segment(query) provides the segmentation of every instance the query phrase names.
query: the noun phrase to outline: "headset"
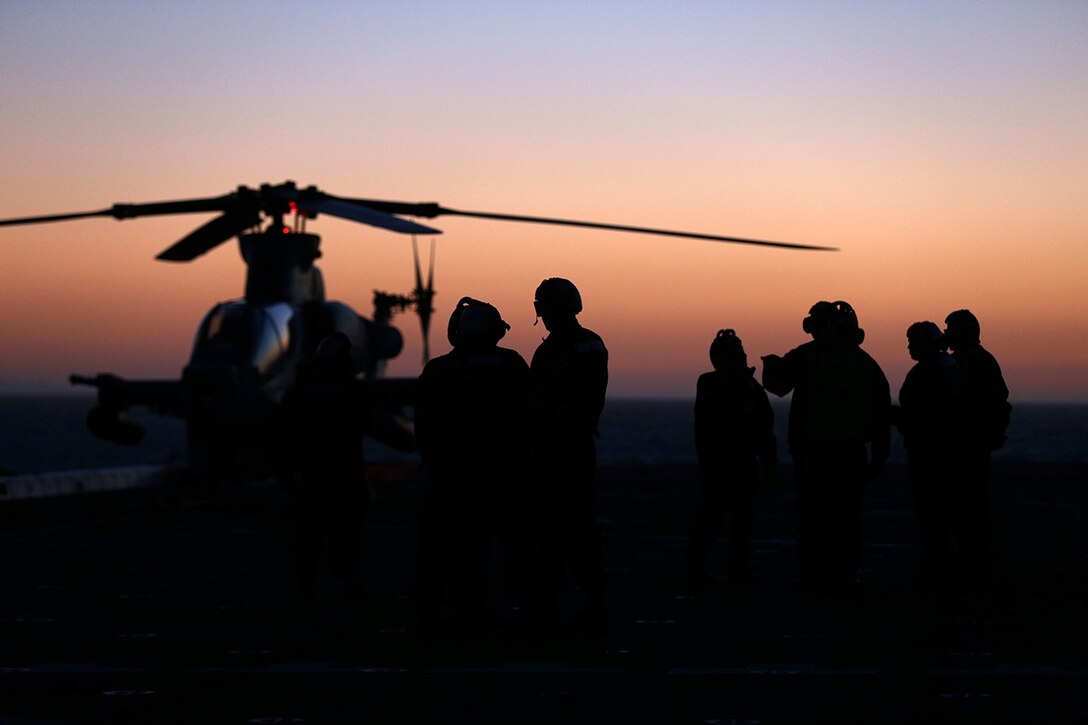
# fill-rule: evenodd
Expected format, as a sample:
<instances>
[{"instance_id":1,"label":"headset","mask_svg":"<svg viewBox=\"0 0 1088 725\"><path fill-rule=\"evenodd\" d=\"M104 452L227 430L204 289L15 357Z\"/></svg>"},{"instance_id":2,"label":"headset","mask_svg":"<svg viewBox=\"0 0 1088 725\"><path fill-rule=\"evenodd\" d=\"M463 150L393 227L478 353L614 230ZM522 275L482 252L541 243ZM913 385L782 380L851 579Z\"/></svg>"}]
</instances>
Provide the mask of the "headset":
<instances>
[{"instance_id":1,"label":"headset","mask_svg":"<svg viewBox=\"0 0 1088 725\"><path fill-rule=\"evenodd\" d=\"M865 335L864 330L859 327L856 313L850 304L842 300L838 300L833 302L823 301L818 302L810 308L809 314L802 321L803 330L814 337L826 335L830 340L858 345L862 344Z\"/></svg>"},{"instance_id":2,"label":"headset","mask_svg":"<svg viewBox=\"0 0 1088 725\"><path fill-rule=\"evenodd\" d=\"M447 337L451 345L455 347L471 338L482 339L491 344L496 344L503 338L511 326L502 319L498 310L491 304L466 296L459 300L449 320L447 332Z\"/></svg>"}]
</instances>

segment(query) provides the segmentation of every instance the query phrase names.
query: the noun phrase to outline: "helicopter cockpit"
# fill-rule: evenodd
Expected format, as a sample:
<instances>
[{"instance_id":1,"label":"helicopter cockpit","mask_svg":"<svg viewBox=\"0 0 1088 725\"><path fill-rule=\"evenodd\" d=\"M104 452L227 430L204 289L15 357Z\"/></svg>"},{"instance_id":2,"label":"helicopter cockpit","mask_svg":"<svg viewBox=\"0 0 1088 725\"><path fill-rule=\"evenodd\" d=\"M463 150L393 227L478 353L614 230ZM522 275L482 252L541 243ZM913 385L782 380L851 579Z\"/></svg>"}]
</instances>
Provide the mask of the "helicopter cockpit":
<instances>
[{"instance_id":1,"label":"helicopter cockpit","mask_svg":"<svg viewBox=\"0 0 1088 725\"><path fill-rule=\"evenodd\" d=\"M264 382L275 378L284 371L284 363L291 359L292 345L298 345L292 322L298 311L296 307L287 303L279 303L265 306L253 305L240 300L218 304L208 313L197 332L190 365L204 365L241 364L250 368L258 381Z\"/></svg>"}]
</instances>

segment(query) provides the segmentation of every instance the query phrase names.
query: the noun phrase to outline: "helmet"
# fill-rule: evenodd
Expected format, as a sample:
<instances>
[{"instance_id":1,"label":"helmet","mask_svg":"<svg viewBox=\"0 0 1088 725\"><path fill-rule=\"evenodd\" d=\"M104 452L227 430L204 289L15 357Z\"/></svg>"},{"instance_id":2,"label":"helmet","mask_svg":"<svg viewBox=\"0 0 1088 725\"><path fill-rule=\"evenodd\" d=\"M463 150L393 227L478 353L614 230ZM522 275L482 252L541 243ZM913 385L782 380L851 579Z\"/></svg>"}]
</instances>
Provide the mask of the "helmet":
<instances>
[{"instance_id":1,"label":"helmet","mask_svg":"<svg viewBox=\"0 0 1088 725\"><path fill-rule=\"evenodd\" d=\"M563 278L554 277L543 280L536 290L534 304L538 316L553 315L576 315L582 311L582 301L579 291L573 283Z\"/></svg>"},{"instance_id":2,"label":"helmet","mask_svg":"<svg viewBox=\"0 0 1088 725\"><path fill-rule=\"evenodd\" d=\"M501 317L500 313L493 305L468 297L463 297L457 304L449 320L447 334L450 343L454 348L467 343L476 342L494 345L502 339L510 327Z\"/></svg>"},{"instance_id":3,"label":"helmet","mask_svg":"<svg viewBox=\"0 0 1088 725\"><path fill-rule=\"evenodd\" d=\"M854 310L847 302L839 300L833 303L834 313L830 321L830 329L833 341L854 345L860 345L864 340L864 331L859 326L857 316Z\"/></svg>"},{"instance_id":4,"label":"helmet","mask_svg":"<svg viewBox=\"0 0 1088 725\"><path fill-rule=\"evenodd\" d=\"M864 331L859 327L856 314L852 307L845 301L839 300L834 302L822 301L818 302L810 308L809 314L803 321L803 330L817 339L849 344L860 345L864 339Z\"/></svg>"},{"instance_id":5,"label":"helmet","mask_svg":"<svg viewBox=\"0 0 1088 725\"><path fill-rule=\"evenodd\" d=\"M955 348L957 343L964 344L978 343L980 339L980 325L975 315L965 308L951 313L945 319L946 328L945 333L950 345Z\"/></svg>"},{"instance_id":6,"label":"helmet","mask_svg":"<svg viewBox=\"0 0 1088 725\"><path fill-rule=\"evenodd\" d=\"M814 336L826 326L833 315L835 310L833 303L825 301L819 301L810 308L808 315L803 319L802 323L803 331Z\"/></svg>"},{"instance_id":7,"label":"helmet","mask_svg":"<svg viewBox=\"0 0 1088 725\"><path fill-rule=\"evenodd\" d=\"M747 358L741 341L733 329L723 329L718 331L710 346L709 353L710 359L715 370L729 370L747 367Z\"/></svg>"}]
</instances>

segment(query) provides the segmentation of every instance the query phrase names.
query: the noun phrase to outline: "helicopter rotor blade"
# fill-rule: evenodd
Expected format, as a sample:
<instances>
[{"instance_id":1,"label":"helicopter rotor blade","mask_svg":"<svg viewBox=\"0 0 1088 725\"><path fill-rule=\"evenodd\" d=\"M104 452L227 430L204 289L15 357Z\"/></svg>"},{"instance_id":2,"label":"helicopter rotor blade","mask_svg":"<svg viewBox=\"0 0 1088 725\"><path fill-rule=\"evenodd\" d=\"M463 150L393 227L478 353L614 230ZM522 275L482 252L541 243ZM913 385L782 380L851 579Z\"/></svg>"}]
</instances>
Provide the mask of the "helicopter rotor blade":
<instances>
[{"instance_id":1,"label":"helicopter rotor blade","mask_svg":"<svg viewBox=\"0 0 1088 725\"><path fill-rule=\"evenodd\" d=\"M190 261L204 254L227 240L260 223L260 214L255 210L247 212L241 210L223 214L202 226L159 254L156 259L167 261Z\"/></svg>"},{"instance_id":2,"label":"helicopter rotor blade","mask_svg":"<svg viewBox=\"0 0 1088 725\"><path fill-rule=\"evenodd\" d=\"M422 356L423 364L426 364L430 359L429 335L431 315L429 312L425 313L422 309L419 312L421 324L422 338Z\"/></svg>"},{"instance_id":3,"label":"helicopter rotor blade","mask_svg":"<svg viewBox=\"0 0 1088 725\"><path fill-rule=\"evenodd\" d=\"M392 214L399 214L431 218L443 215L458 216L504 221L545 224L618 231L743 244L802 250L838 251L838 248L831 247L755 239L672 230L535 216L519 215L451 209L432 202L416 203L362 199L350 199L355 203Z\"/></svg>"},{"instance_id":4,"label":"helicopter rotor blade","mask_svg":"<svg viewBox=\"0 0 1088 725\"><path fill-rule=\"evenodd\" d=\"M424 353L429 360L429 331L431 318L434 310L433 303L435 293L433 284L434 279L436 239L432 237L429 257L428 274L425 293L425 321L423 335L424 333Z\"/></svg>"},{"instance_id":5,"label":"helicopter rotor blade","mask_svg":"<svg viewBox=\"0 0 1088 725\"><path fill-rule=\"evenodd\" d=\"M431 248L429 258L429 263L427 283L427 293L433 297L434 291L433 285L435 265L435 256L436 246L435 241L432 237L431 244Z\"/></svg>"},{"instance_id":6,"label":"helicopter rotor blade","mask_svg":"<svg viewBox=\"0 0 1088 725\"><path fill-rule=\"evenodd\" d=\"M416 283L413 295L415 302L416 311L420 321L423 350L423 364L430 360L429 336L430 324L433 311L432 305L433 295L432 281L433 277L433 238L432 243L431 266L427 286L423 284L417 240L413 234L413 255L415 279Z\"/></svg>"},{"instance_id":7,"label":"helicopter rotor blade","mask_svg":"<svg viewBox=\"0 0 1088 725\"><path fill-rule=\"evenodd\" d=\"M51 215L45 216L17 218L0 220L0 226L19 225L52 222L100 216L112 216L112 208L98 211Z\"/></svg>"},{"instance_id":8,"label":"helicopter rotor blade","mask_svg":"<svg viewBox=\"0 0 1088 725\"><path fill-rule=\"evenodd\" d=\"M192 213L202 213L220 211L225 212L240 208L246 204L242 193L250 191L242 187L239 192L216 197L174 201L141 203L137 204L114 204L107 213L117 219L123 219L147 216ZM256 199L250 206L257 207Z\"/></svg>"},{"instance_id":9,"label":"helicopter rotor blade","mask_svg":"<svg viewBox=\"0 0 1088 725\"><path fill-rule=\"evenodd\" d=\"M442 208L442 213L446 214L504 221L536 223L628 232L733 243L801 250L838 251L838 248L830 247L717 235L625 225L541 217L458 210Z\"/></svg>"},{"instance_id":10,"label":"helicopter rotor blade","mask_svg":"<svg viewBox=\"0 0 1088 725\"><path fill-rule=\"evenodd\" d=\"M433 202L423 202L419 203L355 198L336 197L344 201L391 214L421 217L431 219L441 215L453 212Z\"/></svg>"},{"instance_id":11,"label":"helicopter rotor blade","mask_svg":"<svg viewBox=\"0 0 1088 725\"><path fill-rule=\"evenodd\" d=\"M176 201L133 204L129 203L118 203L106 209L94 211L0 220L0 226L18 225L53 222L100 216L111 217L120 220L145 216L218 211L226 211L239 203L238 195L229 194L218 197Z\"/></svg>"},{"instance_id":12,"label":"helicopter rotor blade","mask_svg":"<svg viewBox=\"0 0 1088 725\"><path fill-rule=\"evenodd\" d=\"M300 210L316 213L322 213L384 229L402 233L421 234L441 234L439 230L394 216L390 214L346 201L330 197L318 197L316 198L300 198L297 203Z\"/></svg>"},{"instance_id":13,"label":"helicopter rotor blade","mask_svg":"<svg viewBox=\"0 0 1088 725\"><path fill-rule=\"evenodd\" d=\"M451 209L432 202L418 203L330 196L313 187L297 190L292 182L277 186L263 186L259 191L240 186L237 191L220 197L139 204L116 204L108 209L89 212L0 220L0 226L68 220L96 216L111 216L117 219L133 218L138 216L219 211L237 219L272 211L263 207L270 196L283 202L294 201L302 210L313 213L323 213L402 233L423 234L439 234L439 230L393 215L412 216L430 219L441 215L460 216L492 220L555 225L607 230L801 250L838 251L832 247L625 225L544 217ZM189 236L200 240L199 244L193 243L194 252L185 247L177 253L189 258L203 253L220 242L207 246L210 232L202 229ZM226 228L234 227L233 222L218 222Z\"/></svg>"},{"instance_id":14,"label":"helicopter rotor blade","mask_svg":"<svg viewBox=\"0 0 1088 725\"><path fill-rule=\"evenodd\" d=\"M413 235L412 243L415 280L415 292L417 296L422 292L423 288L422 278L417 241Z\"/></svg>"}]
</instances>

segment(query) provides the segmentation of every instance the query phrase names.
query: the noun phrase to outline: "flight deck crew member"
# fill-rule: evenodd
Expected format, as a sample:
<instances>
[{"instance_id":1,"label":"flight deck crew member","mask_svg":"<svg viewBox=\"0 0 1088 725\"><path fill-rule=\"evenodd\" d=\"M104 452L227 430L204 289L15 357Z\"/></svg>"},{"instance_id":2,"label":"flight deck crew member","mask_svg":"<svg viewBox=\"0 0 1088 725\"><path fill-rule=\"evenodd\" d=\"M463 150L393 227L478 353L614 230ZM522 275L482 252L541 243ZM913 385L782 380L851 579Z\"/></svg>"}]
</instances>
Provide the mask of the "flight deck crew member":
<instances>
[{"instance_id":1,"label":"flight deck crew member","mask_svg":"<svg viewBox=\"0 0 1088 725\"><path fill-rule=\"evenodd\" d=\"M574 283L562 278L544 279L535 291L535 311L549 333L536 350L531 362L534 484L534 504L538 537L539 569L539 615L546 621L559 617L559 598L568 565L584 596L581 612L576 615L575 625L595 632L604 629L604 587L601 537L595 519L596 439L608 381L608 352L600 336L581 325L576 316L582 311L582 299Z\"/></svg>"},{"instance_id":2,"label":"flight deck crew member","mask_svg":"<svg viewBox=\"0 0 1088 725\"><path fill-rule=\"evenodd\" d=\"M860 521L863 489L867 474L878 476L889 453L890 385L878 364L860 346L864 338L853 309L845 302L820 302L812 307L802 326L814 339L790 351L784 356L764 356L763 384L768 391L781 396L793 391L788 426L788 444L794 464L798 513L797 533L801 584L806 590L828 590L844 594L855 587L861 551Z\"/></svg>"},{"instance_id":3,"label":"flight deck crew member","mask_svg":"<svg viewBox=\"0 0 1088 725\"><path fill-rule=\"evenodd\" d=\"M494 306L465 296L458 302L447 328L452 351L427 363L420 375L415 424L422 460L429 473L425 491L420 534L419 586L423 627L438 625L450 614L461 630L479 629L493 619L488 607L491 586L487 576L492 550L501 552L506 570L517 579L513 596L523 596L528 557L526 499L522 472L525 420L530 368L517 352L497 345L509 328Z\"/></svg>"},{"instance_id":4,"label":"flight deck crew member","mask_svg":"<svg viewBox=\"0 0 1088 725\"><path fill-rule=\"evenodd\" d=\"M701 589L713 584L713 579L706 571L708 553L728 511L729 517L729 542L727 556L727 578L730 583L753 584L758 582L749 567L750 546L757 489L760 480L771 471L776 460L776 444L773 428L774 416L765 391L754 378L741 341L731 328L718 331L710 347L710 357L714 370L703 374L698 378L694 417L695 444L702 475L700 504L693 524L687 555L686 572L689 585Z\"/></svg>"},{"instance_id":5,"label":"flight deck crew member","mask_svg":"<svg viewBox=\"0 0 1088 725\"><path fill-rule=\"evenodd\" d=\"M958 365L947 352L943 334L935 323L926 321L913 323L906 332L909 356L917 362L907 373L899 393L899 405L896 422L903 436L909 465L911 489L921 549L919 586L926 590L944 590L950 582L953 557L952 539L961 533L953 528L951 505L956 485L955 475L963 446L962 375Z\"/></svg>"},{"instance_id":6,"label":"flight deck crew member","mask_svg":"<svg viewBox=\"0 0 1088 725\"><path fill-rule=\"evenodd\" d=\"M956 494L959 502L956 515L962 535L961 553L968 584L989 584L993 577L991 554L991 533L989 515L989 484L991 472L991 453L1003 446L1012 408L1008 401L1009 392L997 360L980 343L980 324L973 313L965 309L950 313L946 319L945 339L962 374L963 382L962 396L966 421L965 441Z\"/></svg>"},{"instance_id":7,"label":"flight deck crew member","mask_svg":"<svg viewBox=\"0 0 1088 725\"><path fill-rule=\"evenodd\" d=\"M322 340L311 358L299 368L296 384L285 394L282 407L285 457L288 474L296 491L296 522L293 560L302 596L307 599L316 596L323 551L327 545L331 572L343 595L354 596L360 593L361 538L364 513L368 498L361 441L365 428L364 407L355 383L350 341L343 333L333 333Z\"/></svg>"}]
</instances>

